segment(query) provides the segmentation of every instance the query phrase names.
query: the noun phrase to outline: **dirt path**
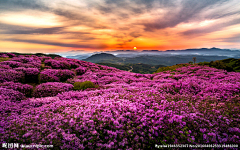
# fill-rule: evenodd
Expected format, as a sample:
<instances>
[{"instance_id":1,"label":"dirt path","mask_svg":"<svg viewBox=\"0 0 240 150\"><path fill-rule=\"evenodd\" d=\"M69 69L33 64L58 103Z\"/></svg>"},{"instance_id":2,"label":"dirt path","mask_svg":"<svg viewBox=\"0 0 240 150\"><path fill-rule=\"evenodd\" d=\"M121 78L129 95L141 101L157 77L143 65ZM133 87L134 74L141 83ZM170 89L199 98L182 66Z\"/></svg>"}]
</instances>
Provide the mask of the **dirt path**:
<instances>
[{"instance_id":1,"label":"dirt path","mask_svg":"<svg viewBox=\"0 0 240 150\"><path fill-rule=\"evenodd\" d=\"M134 69L132 68L134 67L131 66L130 65L131 69L127 71L130 72Z\"/></svg>"}]
</instances>

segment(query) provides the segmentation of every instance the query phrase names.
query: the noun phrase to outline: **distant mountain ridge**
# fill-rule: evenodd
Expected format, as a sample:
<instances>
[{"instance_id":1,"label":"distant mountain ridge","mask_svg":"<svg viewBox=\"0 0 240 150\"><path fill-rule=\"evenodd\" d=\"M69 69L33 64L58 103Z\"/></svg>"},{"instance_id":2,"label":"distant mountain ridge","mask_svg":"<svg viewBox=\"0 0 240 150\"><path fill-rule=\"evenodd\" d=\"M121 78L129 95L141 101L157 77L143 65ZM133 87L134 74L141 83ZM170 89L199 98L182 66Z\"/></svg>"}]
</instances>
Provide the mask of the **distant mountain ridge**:
<instances>
[{"instance_id":1,"label":"distant mountain ridge","mask_svg":"<svg viewBox=\"0 0 240 150\"><path fill-rule=\"evenodd\" d=\"M165 55L154 55L147 56L149 55L143 55L135 57L126 58L122 57L118 57L114 56L112 60L110 55L110 57L101 57L101 53L100 55L98 54L97 56L95 55L83 60L86 61L96 63L107 63L123 65L124 64L137 64L139 63L153 65L159 65L170 66L182 63L190 63L188 62L192 61L193 57L196 57L196 63L200 62L204 62L204 61L208 62L218 60L227 59L231 57L223 56L211 56L193 55L171 55L173 56Z\"/></svg>"},{"instance_id":2,"label":"distant mountain ridge","mask_svg":"<svg viewBox=\"0 0 240 150\"><path fill-rule=\"evenodd\" d=\"M95 63L100 62L104 60L108 60L116 58L118 58L112 54L106 53L101 53L99 54L95 54L87 58L88 59L83 59L83 61L86 61Z\"/></svg>"},{"instance_id":3,"label":"distant mountain ridge","mask_svg":"<svg viewBox=\"0 0 240 150\"><path fill-rule=\"evenodd\" d=\"M207 62L224 59L233 58L239 59L240 57L240 51L238 50L223 49L212 47L214 48L201 48L197 49L175 50L160 51L156 50L144 50L140 51L128 50L123 50L109 51L102 53L96 54L92 54L92 56L86 57L85 53L85 58L81 57L81 55L72 56L67 58L72 58L86 61L96 63L108 63L121 65L128 64L137 64L139 63L151 65L159 65L170 66L182 63L188 63L195 57L197 58L196 63L205 61Z\"/></svg>"},{"instance_id":4,"label":"distant mountain ridge","mask_svg":"<svg viewBox=\"0 0 240 150\"><path fill-rule=\"evenodd\" d=\"M201 50L199 51L207 50L214 51L214 50L229 51L240 51L240 49L234 50L226 49L222 49L214 47L210 48L194 48L179 50L163 50L165 51L157 50L120 50L110 51L106 51L107 53L114 52L171 52L176 51L174 52L185 51L197 51Z\"/></svg>"}]
</instances>

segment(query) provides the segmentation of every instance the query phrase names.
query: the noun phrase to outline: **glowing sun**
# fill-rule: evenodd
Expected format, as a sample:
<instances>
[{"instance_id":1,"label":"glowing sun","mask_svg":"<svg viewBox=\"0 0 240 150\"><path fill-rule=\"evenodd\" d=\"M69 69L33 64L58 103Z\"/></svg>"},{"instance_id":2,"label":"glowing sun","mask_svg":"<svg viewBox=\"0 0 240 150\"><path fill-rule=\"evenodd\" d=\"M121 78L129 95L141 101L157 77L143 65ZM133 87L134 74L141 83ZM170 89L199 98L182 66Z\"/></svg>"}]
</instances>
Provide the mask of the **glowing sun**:
<instances>
[{"instance_id":1,"label":"glowing sun","mask_svg":"<svg viewBox=\"0 0 240 150\"><path fill-rule=\"evenodd\" d=\"M135 47L132 49L136 50L138 48Z\"/></svg>"}]
</instances>

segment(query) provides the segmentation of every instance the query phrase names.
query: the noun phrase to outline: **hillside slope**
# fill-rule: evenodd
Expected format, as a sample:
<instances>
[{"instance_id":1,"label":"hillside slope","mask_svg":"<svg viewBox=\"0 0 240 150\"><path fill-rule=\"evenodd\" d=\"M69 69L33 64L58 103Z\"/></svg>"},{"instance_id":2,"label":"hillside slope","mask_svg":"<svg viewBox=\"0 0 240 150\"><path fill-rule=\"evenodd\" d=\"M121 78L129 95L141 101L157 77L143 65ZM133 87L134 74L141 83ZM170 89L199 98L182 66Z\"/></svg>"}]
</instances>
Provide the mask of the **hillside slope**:
<instances>
[{"instance_id":1,"label":"hillside slope","mask_svg":"<svg viewBox=\"0 0 240 150\"><path fill-rule=\"evenodd\" d=\"M96 63L101 62L107 60L109 60L117 58L117 57L111 54L105 53L101 53L99 54L95 54L85 59L82 60L85 61Z\"/></svg>"},{"instance_id":2,"label":"hillside slope","mask_svg":"<svg viewBox=\"0 0 240 150\"><path fill-rule=\"evenodd\" d=\"M114 67L118 69L127 71L132 70L132 72L137 73L146 74L150 74L154 72L160 67L166 67L163 65L151 65L139 63L137 64L121 64L123 65L108 63L98 63L98 64L107 66L112 67Z\"/></svg>"},{"instance_id":3,"label":"hillside slope","mask_svg":"<svg viewBox=\"0 0 240 150\"><path fill-rule=\"evenodd\" d=\"M85 61L96 63L103 63L122 64L139 64L137 63L152 65L159 65L170 66L183 63L187 63L191 61L192 61L193 57L196 57L196 63L200 62L204 62L204 61L208 62L218 60L227 59L230 57L226 56L212 56L192 55L148 55L144 55L133 57L117 57L111 54L96 54L91 56L86 59L82 59Z\"/></svg>"}]
</instances>

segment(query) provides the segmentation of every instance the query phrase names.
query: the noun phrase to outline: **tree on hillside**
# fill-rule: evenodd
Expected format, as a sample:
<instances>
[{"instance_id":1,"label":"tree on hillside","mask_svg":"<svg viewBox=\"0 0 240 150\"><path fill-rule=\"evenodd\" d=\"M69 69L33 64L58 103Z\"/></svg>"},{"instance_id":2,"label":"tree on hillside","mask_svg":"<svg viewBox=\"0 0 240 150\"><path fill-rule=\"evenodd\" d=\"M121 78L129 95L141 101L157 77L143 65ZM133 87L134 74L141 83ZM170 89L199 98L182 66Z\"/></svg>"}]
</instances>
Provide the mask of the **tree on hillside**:
<instances>
[{"instance_id":1,"label":"tree on hillside","mask_svg":"<svg viewBox=\"0 0 240 150\"><path fill-rule=\"evenodd\" d=\"M196 61L196 57L193 57L194 65Z\"/></svg>"}]
</instances>

